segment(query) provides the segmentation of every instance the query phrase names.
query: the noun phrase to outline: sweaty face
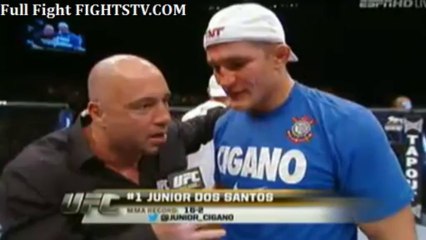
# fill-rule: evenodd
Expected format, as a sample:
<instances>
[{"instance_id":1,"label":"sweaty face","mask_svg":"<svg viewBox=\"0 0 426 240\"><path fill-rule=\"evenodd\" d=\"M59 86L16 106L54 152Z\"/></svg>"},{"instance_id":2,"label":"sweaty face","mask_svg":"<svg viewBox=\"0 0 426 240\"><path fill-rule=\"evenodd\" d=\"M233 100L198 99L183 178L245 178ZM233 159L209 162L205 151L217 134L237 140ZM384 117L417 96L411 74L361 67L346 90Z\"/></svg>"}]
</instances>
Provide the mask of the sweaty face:
<instances>
[{"instance_id":1,"label":"sweaty face","mask_svg":"<svg viewBox=\"0 0 426 240\"><path fill-rule=\"evenodd\" d=\"M264 49L257 45L246 42L238 42L234 43L228 43L220 44L208 47L207 52L207 61L212 68L219 84L224 88L230 98L230 107L239 110L254 110L267 96L267 92L271 89L272 85L271 81L274 67L272 60L267 55Z\"/></svg>"},{"instance_id":2,"label":"sweaty face","mask_svg":"<svg viewBox=\"0 0 426 240\"><path fill-rule=\"evenodd\" d=\"M166 138L167 128L171 120L168 103L170 94L166 81L158 71L150 74L145 73L143 79L139 78L126 78L116 85L112 93L115 100L105 107L105 116L104 122L106 131L112 143L122 149L130 148L131 150L138 149L147 154L153 154L157 152L160 146L166 142Z\"/></svg>"}]
</instances>

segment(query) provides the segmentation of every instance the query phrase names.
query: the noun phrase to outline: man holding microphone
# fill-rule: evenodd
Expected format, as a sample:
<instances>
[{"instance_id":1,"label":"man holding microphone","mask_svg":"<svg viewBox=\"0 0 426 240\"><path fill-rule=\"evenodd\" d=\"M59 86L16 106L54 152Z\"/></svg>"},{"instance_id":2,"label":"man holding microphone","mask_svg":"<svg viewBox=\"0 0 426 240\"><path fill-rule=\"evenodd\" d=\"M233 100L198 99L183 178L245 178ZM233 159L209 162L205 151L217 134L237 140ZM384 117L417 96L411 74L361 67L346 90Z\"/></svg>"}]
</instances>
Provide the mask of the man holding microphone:
<instances>
[{"instance_id":1,"label":"man holding microphone","mask_svg":"<svg viewBox=\"0 0 426 240\"><path fill-rule=\"evenodd\" d=\"M138 225L118 224L81 224L82 215L62 215L60 206L65 193L90 192L96 189L159 189L158 183L172 174L187 169L186 155L195 151L203 144L211 140L214 125L217 119L222 113L222 109L213 110L206 115L185 122L171 121L168 103L170 91L161 71L148 60L132 55L121 54L109 57L97 63L92 69L88 78L89 103L85 112L72 127L53 132L35 141L24 149L5 169L0 182L0 224L5 231L3 237L7 239L39 239L54 240L58 239L77 240L83 239L146 240L196 240L217 239L225 235L224 230L201 229L201 224L142 224Z\"/></svg>"}]
</instances>

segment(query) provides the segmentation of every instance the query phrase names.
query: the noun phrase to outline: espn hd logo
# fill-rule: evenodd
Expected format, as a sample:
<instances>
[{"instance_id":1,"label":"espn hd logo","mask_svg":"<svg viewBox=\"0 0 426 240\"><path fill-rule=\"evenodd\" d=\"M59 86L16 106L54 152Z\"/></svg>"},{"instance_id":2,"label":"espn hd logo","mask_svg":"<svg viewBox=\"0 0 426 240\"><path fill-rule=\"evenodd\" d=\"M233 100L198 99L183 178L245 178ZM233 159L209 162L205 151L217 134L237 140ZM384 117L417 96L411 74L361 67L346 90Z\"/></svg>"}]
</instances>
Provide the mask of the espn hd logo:
<instances>
[{"instance_id":1,"label":"espn hd logo","mask_svg":"<svg viewBox=\"0 0 426 240\"><path fill-rule=\"evenodd\" d=\"M426 8L426 0L360 0L359 7L362 8L367 8L371 9L378 8L385 8L394 9L401 8L399 9L414 8Z\"/></svg>"},{"instance_id":2,"label":"espn hd logo","mask_svg":"<svg viewBox=\"0 0 426 240\"><path fill-rule=\"evenodd\" d=\"M196 167L198 168L193 168L183 171L175 173L172 174L168 176L168 181L171 189L184 189L182 188L191 189L200 189L205 187L200 168Z\"/></svg>"}]
</instances>

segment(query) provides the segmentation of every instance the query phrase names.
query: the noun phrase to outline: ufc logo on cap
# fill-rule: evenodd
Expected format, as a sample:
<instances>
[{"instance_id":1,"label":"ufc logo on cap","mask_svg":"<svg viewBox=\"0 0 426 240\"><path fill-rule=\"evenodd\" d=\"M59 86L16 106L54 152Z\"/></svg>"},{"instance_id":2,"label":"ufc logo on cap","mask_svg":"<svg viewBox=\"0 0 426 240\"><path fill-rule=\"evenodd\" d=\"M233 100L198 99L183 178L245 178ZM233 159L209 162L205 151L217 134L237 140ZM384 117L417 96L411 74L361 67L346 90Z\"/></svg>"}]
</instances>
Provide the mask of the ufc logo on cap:
<instances>
[{"instance_id":1,"label":"ufc logo on cap","mask_svg":"<svg viewBox=\"0 0 426 240\"><path fill-rule=\"evenodd\" d=\"M221 33L224 29L224 27L216 27L218 28L214 28L207 31L207 38L210 38L219 37Z\"/></svg>"}]
</instances>

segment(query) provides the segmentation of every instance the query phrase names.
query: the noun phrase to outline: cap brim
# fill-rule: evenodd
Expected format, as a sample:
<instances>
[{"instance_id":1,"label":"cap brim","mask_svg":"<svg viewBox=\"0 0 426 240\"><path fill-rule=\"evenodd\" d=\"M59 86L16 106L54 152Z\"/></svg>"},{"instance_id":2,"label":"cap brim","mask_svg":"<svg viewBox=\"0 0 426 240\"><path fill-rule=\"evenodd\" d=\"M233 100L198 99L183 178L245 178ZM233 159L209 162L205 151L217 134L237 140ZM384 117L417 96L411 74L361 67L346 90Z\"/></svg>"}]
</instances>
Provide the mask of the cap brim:
<instances>
[{"instance_id":1,"label":"cap brim","mask_svg":"<svg viewBox=\"0 0 426 240\"><path fill-rule=\"evenodd\" d=\"M212 89L208 91L210 92L209 93L210 97L225 97L228 95L225 92L225 91L218 89Z\"/></svg>"},{"instance_id":2,"label":"cap brim","mask_svg":"<svg viewBox=\"0 0 426 240\"><path fill-rule=\"evenodd\" d=\"M299 60L299 59L296 54L292 51L290 53L289 60L287 61L292 62L298 62Z\"/></svg>"}]
</instances>

